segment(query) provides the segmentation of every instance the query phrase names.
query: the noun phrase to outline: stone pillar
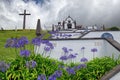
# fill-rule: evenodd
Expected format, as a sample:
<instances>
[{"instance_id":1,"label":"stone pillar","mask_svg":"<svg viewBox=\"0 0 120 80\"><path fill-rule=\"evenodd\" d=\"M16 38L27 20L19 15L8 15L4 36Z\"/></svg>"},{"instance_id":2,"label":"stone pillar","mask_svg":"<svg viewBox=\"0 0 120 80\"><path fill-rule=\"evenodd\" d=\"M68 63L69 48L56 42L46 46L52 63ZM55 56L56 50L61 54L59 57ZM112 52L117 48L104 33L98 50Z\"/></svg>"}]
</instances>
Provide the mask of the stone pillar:
<instances>
[{"instance_id":1,"label":"stone pillar","mask_svg":"<svg viewBox=\"0 0 120 80\"><path fill-rule=\"evenodd\" d=\"M36 36L41 36L41 26L40 19L38 19L37 23L36 32Z\"/></svg>"}]
</instances>

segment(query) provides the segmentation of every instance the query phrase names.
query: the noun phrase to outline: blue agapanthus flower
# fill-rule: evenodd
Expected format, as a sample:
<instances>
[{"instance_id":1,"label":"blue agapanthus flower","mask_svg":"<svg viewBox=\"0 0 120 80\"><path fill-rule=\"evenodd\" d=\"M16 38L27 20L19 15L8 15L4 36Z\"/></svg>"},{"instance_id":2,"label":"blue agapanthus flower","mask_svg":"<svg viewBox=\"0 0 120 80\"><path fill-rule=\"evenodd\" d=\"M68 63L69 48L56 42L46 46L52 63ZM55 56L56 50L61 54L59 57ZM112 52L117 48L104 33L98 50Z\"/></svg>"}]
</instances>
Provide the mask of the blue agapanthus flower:
<instances>
[{"instance_id":1,"label":"blue agapanthus flower","mask_svg":"<svg viewBox=\"0 0 120 80\"><path fill-rule=\"evenodd\" d=\"M89 60L87 58L83 57L83 59L82 57L80 61L83 62L87 62Z\"/></svg>"},{"instance_id":2,"label":"blue agapanthus flower","mask_svg":"<svg viewBox=\"0 0 120 80\"><path fill-rule=\"evenodd\" d=\"M50 76L49 75L48 80L56 80L56 76L54 74Z\"/></svg>"},{"instance_id":3,"label":"blue agapanthus flower","mask_svg":"<svg viewBox=\"0 0 120 80\"><path fill-rule=\"evenodd\" d=\"M76 55L70 54L68 57L68 59L71 59L76 58Z\"/></svg>"},{"instance_id":4,"label":"blue agapanthus flower","mask_svg":"<svg viewBox=\"0 0 120 80\"><path fill-rule=\"evenodd\" d=\"M26 37L22 37L20 38L19 38L17 42L18 46L19 47L23 47L30 42L28 40Z\"/></svg>"},{"instance_id":5,"label":"blue agapanthus flower","mask_svg":"<svg viewBox=\"0 0 120 80\"><path fill-rule=\"evenodd\" d=\"M65 52L63 53L68 53L69 52L67 48L68 47L64 47L61 49Z\"/></svg>"},{"instance_id":6,"label":"blue agapanthus flower","mask_svg":"<svg viewBox=\"0 0 120 80\"><path fill-rule=\"evenodd\" d=\"M21 37L19 38L12 38L8 39L5 45L6 49L7 47L18 48L23 47L30 42L28 40L26 37Z\"/></svg>"},{"instance_id":7,"label":"blue agapanthus flower","mask_svg":"<svg viewBox=\"0 0 120 80\"><path fill-rule=\"evenodd\" d=\"M62 75L62 71L60 70L58 70L54 72L55 77L58 78L56 77L61 77Z\"/></svg>"},{"instance_id":8,"label":"blue agapanthus flower","mask_svg":"<svg viewBox=\"0 0 120 80\"><path fill-rule=\"evenodd\" d=\"M81 50L84 50L85 48L86 47L82 47Z\"/></svg>"},{"instance_id":9,"label":"blue agapanthus flower","mask_svg":"<svg viewBox=\"0 0 120 80\"><path fill-rule=\"evenodd\" d=\"M92 50L91 48L91 52L97 52L97 48L93 48Z\"/></svg>"},{"instance_id":10,"label":"blue agapanthus flower","mask_svg":"<svg viewBox=\"0 0 120 80\"><path fill-rule=\"evenodd\" d=\"M69 58L66 56L62 56L61 55L60 60L67 60Z\"/></svg>"},{"instance_id":11,"label":"blue agapanthus flower","mask_svg":"<svg viewBox=\"0 0 120 80\"><path fill-rule=\"evenodd\" d=\"M44 47L44 51L48 52L49 50L50 52L50 47L46 46Z\"/></svg>"},{"instance_id":12,"label":"blue agapanthus flower","mask_svg":"<svg viewBox=\"0 0 120 80\"><path fill-rule=\"evenodd\" d=\"M81 64L77 66L77 70L81 69L82 68L86 68L88 66L85 64Z\"/></svg>"},{"instance_id":13,"label":"blue agapanthus flower","mask_svg":"<svg viewBox=\"0 0 120 80\"><path fill-rule=\"evenodd\" d=\"M30 51L28 50L21 50L20 52L20 56L24 57L28 57L30 55Z\"/></svg>"},{"instance_id":14,"label":"blue agapanthus flower","mask_svg":"<svg viewBox=\"0 0 120 80\"><path fill-rule=\"evenodd\" d=\"M73 49L69 49L69 51L73 51Z\"/></svg>"},{"instance_id":15,"label":"blue agapanthus flower","mask_svg":"<svg viewBox=\"0 0 120 80\"><path fill-rule=\"evenodd\" d=\"M41 37L37 37L32 39L32 44L35 45L40 46L42 42L42 41Z\"/></svg>"},{"instance_id":16,"label":"blue agapanthus flower","mask_svg":"<svg viewBox=\"0 0 120 80\"><path fill-rule=\"evenodd\" d=\"M42 40L42 44L46 44L49 43L49 40Z\"/></svg>"},{"instance_id":17,"label":"blue agapanthus flower","mask_svg":"<svg viewBox=\"0 0 120 80\"><path fill-rule=\"evenodd\" d=\"M5 45L6 48L10 47L15 48L17 44L18 39L16 38L11 38L9 39L8 39Z\"/></svg>"},{"instance_id":18,"label":"blue agapanthus flower","mask_svg":"<svg viewBox=\"0 0 120 80\"><path fill-rule=\"evenodd\" d=\"M36 61L32 60L31 61L27 61L26 63L26 67L29 68L33 68L37 66L37 65Z\"/></svg>"},{"instance_id":19,"label":"blue agapanthus flower","mask_svg":"<svg viewBox=\"0 0 120 80\"><path fill-rule=\"evenodd\" d=\"M7 69L11 66L3 61L0 61L0 71L3 72L7 71Z\"/></svg>"},{"instance_id":20,"label":"blue agapanthus flower","mask_svg":"<svg viewBox=\"0 0 120 80\"><path fill-rule=\"evenodd\" d=\"M67 74L75 74L75 72L74 68L72 68L68 67L67 69L66 67L66 71L69 73Z\"/></svg>"},{"instance_id":21,"label":"blue agapanthus flower","mask_svg":"<svg viewBox=\"0 0 120 80\"><path fill-rule=\"evenodd\" d=\"M54 49L54 47L52 43L51 42L47 42L46 45L50 47L50 49Z\"/></svg>"},{"instance_id":22,"label":"blue agapanthus flower","mask_svg":"<svg viewBox=\"0 0 120 80\"><path fill-rule=\"evenodd\" d=\"M38 76L37 80L47 80L46 76L42 74Z\"/></svg>"}]
</instances>

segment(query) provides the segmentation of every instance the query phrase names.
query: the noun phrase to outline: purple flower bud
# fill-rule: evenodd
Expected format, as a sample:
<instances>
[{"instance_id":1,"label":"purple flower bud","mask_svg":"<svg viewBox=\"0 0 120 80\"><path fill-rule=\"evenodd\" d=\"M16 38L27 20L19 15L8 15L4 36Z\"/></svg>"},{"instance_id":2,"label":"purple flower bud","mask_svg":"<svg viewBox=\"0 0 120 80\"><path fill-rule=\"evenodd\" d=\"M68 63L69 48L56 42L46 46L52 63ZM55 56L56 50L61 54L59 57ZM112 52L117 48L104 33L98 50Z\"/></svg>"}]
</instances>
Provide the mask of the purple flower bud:
<instances>
[{"instance_id":1,"label":"purple flower bud","mask_svg":"<svg viewBox=\"0 0 120 80\"><path fill-rule=\"evenodd\" d=\"M77 68L78 70L82 68L86 68L88 66L85 64L81 64L77 66Z\"/></svg>"},{"instance_id":2,"label":"purple flower bud","mask_svg":"<svg viewBox=\"0 0 120 80\"><path fill-rule=\"evenodd\" d=\"M18 42L17 42L20 47L24 47L26 43L27 45L29 42L27 38L26 37L22 37L18 39Z\"/></svg>"},{"instance_id":3,"label":"purple flower bud","mask_svg":"<svg viewBox=\"0 0 120 80\"><path fill-rule=\"evenodd\" d=\"M75 53L75 55L78 55L78 53Z\"/></svg>"},{"instance_id":4,"label":"purple flower bud","mask_svg":"<svg viewBox=\"0 0 120 80\"><path fill-rule=\"evenodd\" d=\"M10 47L15 48L16 48L17 40L17 38L11 38L9 39L8 39L5 45L6 48Z\"/></svg>"},{"instance_id":5,"label":"purple flower bud","mask_svg":"<svg viewBox=\"0 0 120 80\"><path fill-rule=\"evenodd\" d=\"M84 50L85 48L86 47L82 47L81 50Z\"/></svg>"},{"instance_id":6,"label":"purple flower bud","mask_svg":"<svg viewBox=\"0 0 120 80\"><path fill-rule=\"evenodd\" d=\"M75 74L74 68L71 68L69 67L65 70L70 74Z\"/></svg>"},{"instance_id":7,"label":"purple flower bud","mask_svg":"<svg viewBox=\"0 0 120 80\"><path fill-rule=\"evenodd\" d=\"M32 44L39 46L40 46L40 45L42 41L40 37L37 37L32 39Z\"/></svg>"},{"instance_id":8,"label":"purple flower bud","mask_svg":"<svg viewBox=\"0 0 120 80\"><path fill-rule=\"evenodd\" d=\"M32 61L27 61L26 64L27 69L28 68L32 68L36 67L37 64L36 61L30 60Z\"/></svg>"},{"instance_id":9,"label":"purple flower bud","mask_svg":"<svg viewBox=\"0 0 120 80\"><path fill-rule=\"evenodd\" d=\"M67 60L69 58L66 56L62 56L61 55L60 60Z\"/></svg>"},{"instance_id":10,"label":"purple flower bud","mask_svg":"<svg viewBox=\"0 0 120 80\"><path fill-rule=\"evenodd\" d=\"M49 40L42 40L42 43L45 44L49 43Z\"/></svg>"},{"instance_id":11,"label":"purple flower bud","mask_svg":"<svg viewBox=\"0 0 120 80\"><path fill-rule=\"evenodd\" d=\"M87 62L89 60L87 58L83 57L83 59L82 57L80 61L83 62Z\"/></svg>"},{"instance_id":12,"label":"purple flower bud","mask_svg":"<svg viewBox=\"0 0 120 80\"><path fill-rule=\"evenodd\" d=\"M52 49L54 49L54 47L52 43L49 42L45 44L50 47Z\"/></svg>"},{"instance_id":13,"label":"purple flower bud","mask_svg":"<svg viewBox=\"0 0 120 80\"><path fill-rule=\"evenodd\" d=\"M56 80L56 76L54 75L50 75L52 76L49 76L48 80Z\"/></svg>"},{"instance_id":14,"label":"purple flower bud","mask_svg":"<svg viewBox=\"0 0 120 80\"><path fill-rule=\"evenodd\" d=\"M54 72L54 75L57 77L61 77L62 75L62 71L58 70Z\"/></svg>"},{"instance_id":15,"label":"purple flower bud","mask_svg":"<svg viewBox=\"0 0 120 80\"><path fill-rule=\"evenodd\" d=\"M45 75L42 74L38 76L37 80L47 80Z\"/></svg>"},{"instance_id":16,"label":"purple flower bud","mask_svg":"<svg viewBox=\"0 0 120 80\"><path fill-rule=\"evenodd\" d=\"M61 49L65 52L63 53L68 53L68 51L66 47L64 47Z\"/></svg>"},{"instance_id":17,"label":"purple flower bud","mask_svg":"<svg viewBox=\"0 0 120 80\"><path fill-rule=\"evenodd\" d=\"M97 50L98 49L95 48L91 49L91 52L97 52Z\"/></svg>"},{"instance_id":18,"label":"purple flower bud","mask_svg":"<svg viewBox=\"0 0 120 80\"><path fill-rule=\"evenodd\" d=\"M73 51L73 49L69 49L69 51Z\"/></svg>"},{"instance_id":19,"label":"purple flower bud","mask_svg":"<svg viewBox=\"0 0 120 80\"><path fill-rule=\"evenodd\" d=\"M46 46L44 47L44 51L48 52L49 50L50 52L50 47Z\"/></svg>"},{"instance_id":20,"label":"purple flower bud","mask_svg":"<svg viewBox=\"0 0 120 80\"><path fill-rule=\"evenodd\" d=\"M21 50L20 52L20 56L24 57L28 57L30 55L30 51L26 50Z\"/></svg>"},{"instance_id":21,"label":"purple flower bud","mask_svg":"<svg viewBox=\"0 0 120 80\"><path fill-rule=\"evenodd\" d=\"M5 63L4 61L0 61L0 71L5 72L10 66L10 65Z\"/></svg>"},{"instance_id":22,"label":"purple flower bud","mask_svg":"<svg viewBox=\"0 0 120 80\"><path fill-rule=\"evenodd\" d=\"M71 54L67 57L70 59L76 58L76 56L72 54Z\"/></svg>"}]
</instances>

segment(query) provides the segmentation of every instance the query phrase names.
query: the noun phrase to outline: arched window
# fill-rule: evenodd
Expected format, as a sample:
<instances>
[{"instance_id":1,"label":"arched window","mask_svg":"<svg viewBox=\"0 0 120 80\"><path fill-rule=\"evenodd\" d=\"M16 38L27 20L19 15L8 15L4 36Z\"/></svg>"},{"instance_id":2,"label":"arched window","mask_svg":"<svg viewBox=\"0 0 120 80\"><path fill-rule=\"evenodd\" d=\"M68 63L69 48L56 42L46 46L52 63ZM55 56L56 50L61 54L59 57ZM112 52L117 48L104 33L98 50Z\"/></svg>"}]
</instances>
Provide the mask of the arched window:
<instances>
[{"instance_id":1,"label":"arched window","mask_svg":"<svg viewBox=\"0 0 120 80\"><path fill-rule=\"evenodd\" d=\"M101 36L101 38L107 38L114 39L112 34L110 33L103 33Z\"/></svg>"}]
</instances>

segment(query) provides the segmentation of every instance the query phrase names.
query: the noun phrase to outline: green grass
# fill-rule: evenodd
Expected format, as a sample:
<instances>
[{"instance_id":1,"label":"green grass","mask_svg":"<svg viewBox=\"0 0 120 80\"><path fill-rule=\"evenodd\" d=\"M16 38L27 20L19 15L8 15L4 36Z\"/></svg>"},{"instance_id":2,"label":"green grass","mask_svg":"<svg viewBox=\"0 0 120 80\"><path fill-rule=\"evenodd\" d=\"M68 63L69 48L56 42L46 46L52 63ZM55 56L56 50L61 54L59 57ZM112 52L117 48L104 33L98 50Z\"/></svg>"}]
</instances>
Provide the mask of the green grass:
<instances>
[{"instance_id":1,"label":"green grass","mask_svg":"<svg viewBox=\"0 0 120 80\"><path fill-rule=\"evenodd\" d=\"M10 38L15 37L13 38L18 37L25 36L30 40L35 37L36 37L35 32L35 30L23 30L25 31L21 30L16 31L12 30L7 30L3 31L0 31L0 62L2 60L6 60L4 61L14 59L16 55L15 49L7 48L4 47L5 44L7 39ZM41 32L44 34L45 34L45 38L46 37L50 36L48 34L46 35L46 31Z\"/></svg>"}]
</instances>

